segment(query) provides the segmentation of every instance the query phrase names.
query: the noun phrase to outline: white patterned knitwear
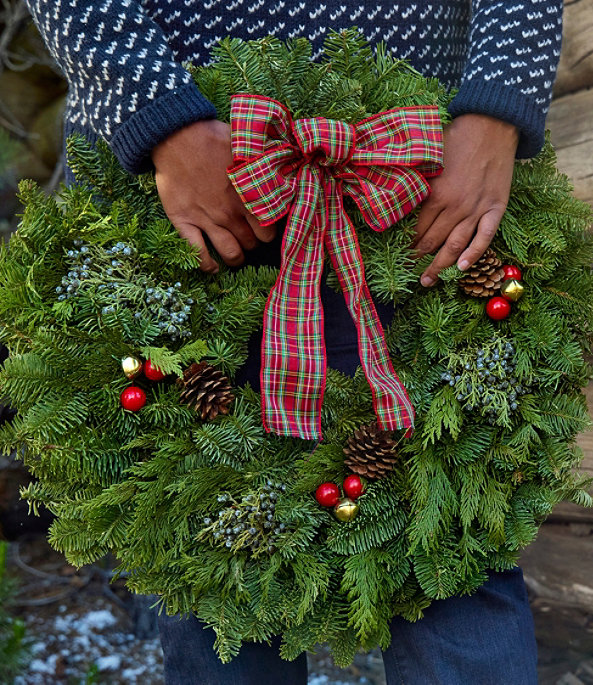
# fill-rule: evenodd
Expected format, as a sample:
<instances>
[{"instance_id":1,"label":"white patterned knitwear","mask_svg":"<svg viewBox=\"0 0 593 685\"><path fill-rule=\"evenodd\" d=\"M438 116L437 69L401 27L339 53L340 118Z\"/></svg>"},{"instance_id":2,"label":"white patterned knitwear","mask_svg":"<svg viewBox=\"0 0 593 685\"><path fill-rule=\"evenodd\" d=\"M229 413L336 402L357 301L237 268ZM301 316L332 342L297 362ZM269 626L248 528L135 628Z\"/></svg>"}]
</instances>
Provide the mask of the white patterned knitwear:
<instances>
[{"instance_id":1,"label":"white patterned knitwear","mask_svg":"<svg viewBox=\"0 0 593 685\"><path fill-rule=\"evenodd\" d=\"M560 52L562 28L562 0L520 0L516 2L496 2L492 0L465 0L363 3L358 0L161 0L100 0L91 3L80 0L26 0L43 38L69 82L65 135L77 130L91 139L105 138L123 166L134 174L151 170L150 153L154 146L178 129L194 121L217 116L213 105L199 92L181 62L208 63L210 47L227 34L250 40L270 33L281 39L303 36L311 40L316 58L330 28L338 29L357 25L372 44L382 40L394 55L406 59L423 74L435 76L459 90L449 109L453 117L470 112L484 113L517 125L521 133L517 157L532 157L543 145L544 127Z\"/></svg>"}]
</instances>

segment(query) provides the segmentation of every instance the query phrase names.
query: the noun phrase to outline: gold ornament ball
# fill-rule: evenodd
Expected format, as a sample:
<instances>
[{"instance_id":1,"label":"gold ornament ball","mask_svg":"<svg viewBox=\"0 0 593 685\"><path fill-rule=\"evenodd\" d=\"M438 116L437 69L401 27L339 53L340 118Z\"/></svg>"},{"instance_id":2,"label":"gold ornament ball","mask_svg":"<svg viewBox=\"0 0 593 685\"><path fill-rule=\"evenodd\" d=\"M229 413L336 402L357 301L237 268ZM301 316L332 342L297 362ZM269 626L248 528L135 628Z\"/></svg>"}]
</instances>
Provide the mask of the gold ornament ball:
<instances>
[{"instance_id":1,"label":"gold ornament ball","mask_svg":"<svg viewBox=\"0 0 593 685\"><path fill-rule=\"evenodd\" d=\"M507 279L502 283L500 290L502 296L506 299L514 302L520 299L524 292L524 287L518 280L514 279Z\"/></svg>"},{"instance_id":2,"label":"gold ornament ball","mask_svg":"<svg viewBox=\"0 0 593 685\"><path fill-rule=\"evenodd\" d=\"M359 505L354 501L349 498L342 498L334 507L334 514L339 521L346 522L353 520L356 516L359 510Z\"/></svg>"},{"instance_id":3,"label":"gold ornament ball","mask_svg":"<svg viewBox=\"0 0 593 685\"><path fill-rule=\"evenodd\" d=\"M142 367L142 363L139 359L129 356L122 359L121 364L122 369L124 374L127 378L131 380L137 377L141 373Z\"/></svg>"}]
</instances>

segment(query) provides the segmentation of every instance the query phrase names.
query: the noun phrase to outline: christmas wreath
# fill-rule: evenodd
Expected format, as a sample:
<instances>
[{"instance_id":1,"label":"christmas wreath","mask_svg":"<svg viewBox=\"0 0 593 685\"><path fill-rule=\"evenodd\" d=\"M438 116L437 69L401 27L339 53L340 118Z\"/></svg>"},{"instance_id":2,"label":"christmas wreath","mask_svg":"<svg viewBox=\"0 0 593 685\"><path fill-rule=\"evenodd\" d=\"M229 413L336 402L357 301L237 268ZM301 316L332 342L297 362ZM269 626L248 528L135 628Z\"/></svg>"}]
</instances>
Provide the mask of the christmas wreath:
<instances>
[{"instance_id":1,"label":"christmas wreath","mask_svg":"<svg viewBox=\"0 0 593 685\"><path fill-rule=\"evenodd\" d=\"M370 340L381 339L390 352L350 377L328 368L323 405L309 413L300 405L290 408L297 429L265 431L258 393L233 381L246 359L249 339L265 323L272 341L281 314L267 298L278 282L278 269L249 267L207 275L198 270L199 254L180 238L165 217L151 174L134 178L122 170L104 143L93 148L76 136L67 145L78 183L49 198L30 181L21 182L22 221L0 257L0 336L11 352L0 377L3 394L18 412L14 421L0 429L1 448L17 451L37 479L21 491L35 513L42 504L55 514L48 540L77 567L113 553L131 591L156 595L167 613L192 612L217 632L216 649L224 662L236 655L243 641L261 641L283 634L282 657L292 659L318 642L329 642L337 664L350 664L356 649L389 645L389 621L395 614L417 621L432 601L474 591L487 579L487 569L510 569L556 503L565 498L586 506L592 503L575 469L582 457L574 436L590 424L582 388L588 382L593 316L591 209L571 196L570 182L558 172L549 142L537 158L516 166L508 208L490 249L468 272L445 268L438 286L427 290L417 283L431 256L415 261L409 249L425 177L438 171L438 121L446 122L450 94L434 79L427 79L388 54L383 44L372 50L355 29L330 35L320 61L312 61L309 41L224 39L214 50L211 65L191 69L198 87L215 105L222 120L258 119L247 136L236 126L234 183L243 188L243 199L269 218L307 173L322 189L327 236L338 222L354 224L371 294L360 291L352 306L372 330L372 299L395 304L393 321L385 332L371 330ZM408 163L395 188L374 162L367 124L378 137L393 126L423 140L422 160L415 159L416 143L388 149ZM370 210L377 197L358 191L363 184L386 188L399 222L387 230ZM270 120L284 136L299 134L308 165L294 159L294 148L266 143ZM339 140L315 162L302 141L316 139L316 126L326 126L316 141ZM254 149L279 155L279 167L270 175L250 154ZM333 269L329 279L335 288L349 276L326 242ZM367 167L351 175L352 156L368 154ZM371 371L378 366L393 383L386 391ZM354 131L364 151L352 151L346 138ZM335 175L318 170L337 153ZM319 382L322 361L309 372Z\"/></svg>"}]
</instances>

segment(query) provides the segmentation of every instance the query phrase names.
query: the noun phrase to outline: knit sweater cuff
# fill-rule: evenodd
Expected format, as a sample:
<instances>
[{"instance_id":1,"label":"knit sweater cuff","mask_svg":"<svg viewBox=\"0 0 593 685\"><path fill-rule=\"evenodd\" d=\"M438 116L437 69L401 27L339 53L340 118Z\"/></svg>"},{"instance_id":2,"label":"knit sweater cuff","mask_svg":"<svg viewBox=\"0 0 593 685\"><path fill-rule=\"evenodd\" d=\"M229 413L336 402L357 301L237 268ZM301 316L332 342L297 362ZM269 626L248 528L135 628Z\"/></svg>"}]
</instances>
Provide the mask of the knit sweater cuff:
<instances>
[{"instance_id":1,"label":"knit sweater cuff","mask_svg":"<svg viewBox=\"0 0 593 685\"><path fill-rule=\"evenodd\" d=\"M109 142L112 150L124 168L133 174L138 174L150 171L154 168L151 158L151 151L160 142L177 130L198 120L216 117L216 109L199 91L193 83L179 88L144 107L133 115L119 128Z\"/></svg>"},{"instance_id":2,"label":"knit sweater cuff","mask_svg":"<svg viewBox=\"0 0 593 685\"><path fill-rule=\"evenodd\" d=\"M453 118L468 113L477 113L489 115L517 126L520 132L520 137L516 155L517 158L530 158L536 155L541 149L544 143L545 123L545 113L531 99L512 87L501 85L497 83L480 81L476 79L464 83L449 105L449 112Z\"/></svg>"}]
</instances>

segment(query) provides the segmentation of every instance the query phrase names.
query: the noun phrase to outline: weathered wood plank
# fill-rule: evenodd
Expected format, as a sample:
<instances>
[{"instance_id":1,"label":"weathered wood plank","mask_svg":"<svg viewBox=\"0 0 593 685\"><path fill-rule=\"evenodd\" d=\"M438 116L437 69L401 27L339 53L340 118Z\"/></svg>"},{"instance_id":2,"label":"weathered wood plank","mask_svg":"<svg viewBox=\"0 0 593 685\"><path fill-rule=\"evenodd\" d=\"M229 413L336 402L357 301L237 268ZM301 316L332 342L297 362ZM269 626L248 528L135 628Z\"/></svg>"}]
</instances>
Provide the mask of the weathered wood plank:
<instances>
[{"instance_id":1,"label":"weathered wood plank","mask_svg":"<svg viewBox=\"0 0 593 685\"><path fill-rule=\"evenodd\" d=\"M573 92L583 88L593 86L593 0L567 0L564 6L562 50L554 92L558 96Z\"/></svg>"},{"instance_id":2,"label":"weathered wood plank","mask_svg":"<svg viewBox=\"0 0 593 685\"><path fill-rule=\"evenodd\" d=\"M557 505L547 519L551 523L580 523L593 525L593 509L589 508L581 507L569 502L562 502Z\"/></svg>"},{"instance_id":3,"label":"weathered wood plank","mask_svg":"<svg viewBox=\"0 0 593 685\"><path fill-rule=\"evenodd\" d=\"M593 566L593 548L591 536L582 537L571 534L567 526L549 524L542 527L535 542L523 551L519 562L524 571L526 582L535 597L552 599L588 611L593 611L593 575L590 570Z\"/></svg>"},{"instance_id":4,"label":"weathered wood plank","mask_svg":"<svg viewBox=\"0 0 593 685\"><path fill-rule=\"evenodd\" d=\"M593 204L593 88L558 98L552 102L546 125L551 131L551 138L558 154L558 165L573 181L577 197Z\"/></svg>"}]
</instances>

